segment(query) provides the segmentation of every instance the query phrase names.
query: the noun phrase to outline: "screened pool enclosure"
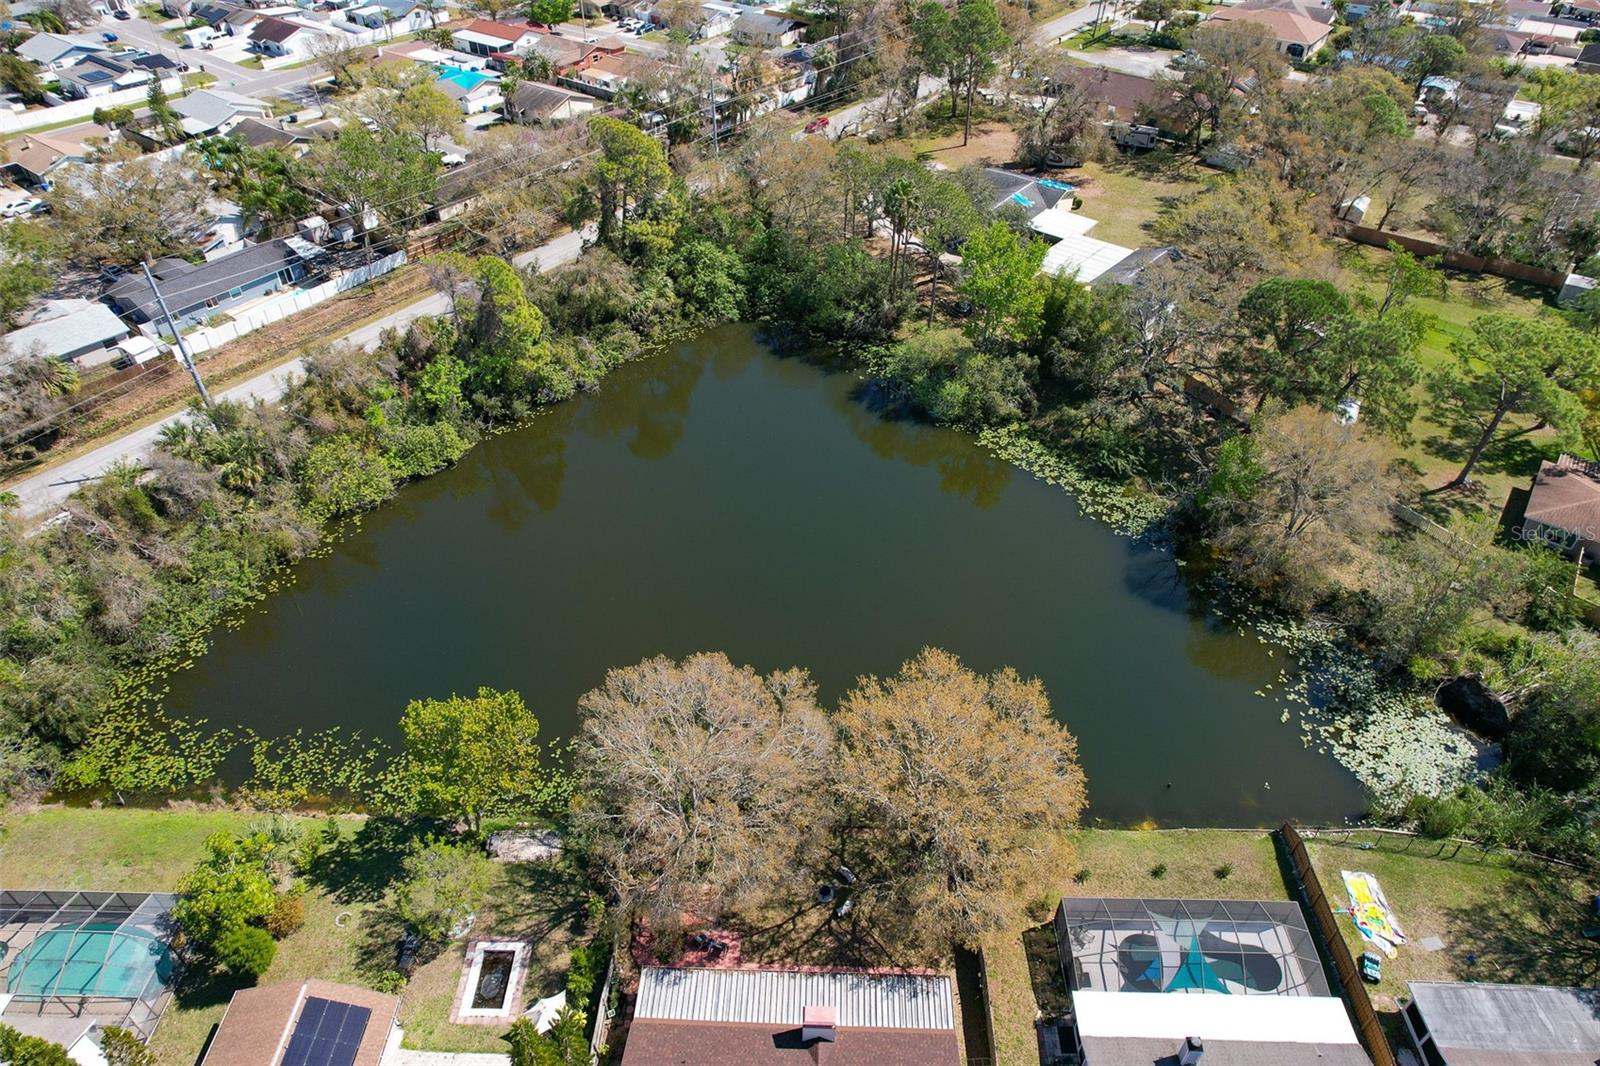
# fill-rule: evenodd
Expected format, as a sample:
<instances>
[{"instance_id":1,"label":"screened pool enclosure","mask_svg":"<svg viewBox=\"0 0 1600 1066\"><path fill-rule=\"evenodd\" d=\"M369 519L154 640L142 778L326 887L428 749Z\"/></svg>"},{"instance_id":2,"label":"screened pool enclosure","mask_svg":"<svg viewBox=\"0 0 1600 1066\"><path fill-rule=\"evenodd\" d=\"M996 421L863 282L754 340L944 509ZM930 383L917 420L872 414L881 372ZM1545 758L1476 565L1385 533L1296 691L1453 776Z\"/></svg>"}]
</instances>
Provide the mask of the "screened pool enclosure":
<instances>
[{"instance_id":1,"label":"screened pool enclosure","mask_svg":"<svg viewBox=\"0 0 1600 1066\"><path fill-rule=\"evenodd\" d=\"M173 894L18 890L0 890L0 1000L4 1000L3 1015L67 1015L92 1018L104 1025L119 1025L148 1039L168 1000L176 963L169 947L170 927L167 915L176 898Z\"/></svg>"},{"instance_id":2,"label":"screened pool enclosure","mask_svg":"<svg viewBox=\"0 0 1600 1066\"><path fill-rule=\"evenodd\" d=\"M1238 995L1329 996L1331 990L1299 905L1280 901L1063 898L1056 920L1059 950L1071 988L1109 992L1202 993Z\"/></svg>"}]
</instances>

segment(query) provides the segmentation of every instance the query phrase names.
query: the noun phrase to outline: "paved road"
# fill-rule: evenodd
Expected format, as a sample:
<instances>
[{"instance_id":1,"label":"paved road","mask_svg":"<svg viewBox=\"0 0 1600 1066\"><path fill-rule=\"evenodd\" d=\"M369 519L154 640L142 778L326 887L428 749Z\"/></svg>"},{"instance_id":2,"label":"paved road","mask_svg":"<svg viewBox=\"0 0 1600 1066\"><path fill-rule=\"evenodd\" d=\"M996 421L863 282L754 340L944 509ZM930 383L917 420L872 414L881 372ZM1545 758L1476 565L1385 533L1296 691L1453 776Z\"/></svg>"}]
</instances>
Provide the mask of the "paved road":
<instances>
[{"instance_id":1,"label":"paved road","mask_svg":"<svg viewBox=\"0 0 1600 1066\"><path fill-rule=\"evenodd\" d=\"M52 513L82 484L97 477L119 462L143 462L151 453L163 427L186 416L181 413L125 435L80 456L55 465L5 487L18 496L22 515L37 516ZM374 349L384 330L403 328L416 318L443 313L449 304L441 294L431 294L370 324L329 340ZM284 394L290 381L304 373L303 361L297 358L216 393L214 399L231 401L276 400ZM580 231L564 234L532 250L513 256L514 265L545 271L577 259L585 243L596 236L593 226Z\"/></svg>"}]
</instances>

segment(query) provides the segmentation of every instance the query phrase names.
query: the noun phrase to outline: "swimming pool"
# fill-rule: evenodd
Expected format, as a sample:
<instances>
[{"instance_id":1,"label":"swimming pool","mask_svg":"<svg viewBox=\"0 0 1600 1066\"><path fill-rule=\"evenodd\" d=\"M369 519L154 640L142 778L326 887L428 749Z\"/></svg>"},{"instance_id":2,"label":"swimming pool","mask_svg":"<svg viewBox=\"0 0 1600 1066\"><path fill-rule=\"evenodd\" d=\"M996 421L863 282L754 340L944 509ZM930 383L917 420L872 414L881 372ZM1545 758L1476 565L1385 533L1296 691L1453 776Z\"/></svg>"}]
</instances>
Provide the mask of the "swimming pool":
<instances>
[{"instance_id":1,"label":"swimming pool","mask_svg":"<svg viewBox=\"0 0 1600 1066\"><path fill-rule=\"evenodd\" d=\"M40 933L23 949L7 973L5 991L21 999L59 997L140 998L153 988L153 981L166 986L173 972L173 961L166 945L152 936L122 928L116 923L89 923L78 925L63 925Z\"/></svg>"}]
</instances>

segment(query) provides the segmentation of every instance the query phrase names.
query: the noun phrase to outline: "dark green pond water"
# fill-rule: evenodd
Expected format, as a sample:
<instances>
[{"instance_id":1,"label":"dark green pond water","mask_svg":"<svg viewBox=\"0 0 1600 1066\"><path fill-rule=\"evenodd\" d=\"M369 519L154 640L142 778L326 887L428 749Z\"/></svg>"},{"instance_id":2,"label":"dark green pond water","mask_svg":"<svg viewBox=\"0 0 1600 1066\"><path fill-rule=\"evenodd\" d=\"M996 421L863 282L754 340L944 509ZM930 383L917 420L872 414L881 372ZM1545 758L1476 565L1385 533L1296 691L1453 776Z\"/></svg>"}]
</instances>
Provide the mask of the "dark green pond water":
<instances>
[{"instance_id":1,"label":"dark green pond water","mask_svg":"<svg viewBox=\"0 0 1600 1066\"><path fill-rule=\"evenodd\" d=\"M863 672L888 673L926 644L944 646L983 671L1007 664L1044 680L1056 711L1079 739L1094 818L1174 824L1265 824L1287 816L1325 820L1358 811L1364 800L1351 774L1306 748L1275 705L1253 696L1287 661L1193 607L1171 556L1138 547L1079 514L1071 497L997 460L960 432L882 419L853 399L854 379L770 355L748 327L726 327L614 373L601 390L476 447L458 467L406 489L320 557L301 564L280 592L171 683L170 710L272 734L337 725L389 738L407 700L488 686L518 689L554 738L572 733L576 699L614 665L717 648L761 670L807 666L831 703Z\"/></svg>"}]
</instances>

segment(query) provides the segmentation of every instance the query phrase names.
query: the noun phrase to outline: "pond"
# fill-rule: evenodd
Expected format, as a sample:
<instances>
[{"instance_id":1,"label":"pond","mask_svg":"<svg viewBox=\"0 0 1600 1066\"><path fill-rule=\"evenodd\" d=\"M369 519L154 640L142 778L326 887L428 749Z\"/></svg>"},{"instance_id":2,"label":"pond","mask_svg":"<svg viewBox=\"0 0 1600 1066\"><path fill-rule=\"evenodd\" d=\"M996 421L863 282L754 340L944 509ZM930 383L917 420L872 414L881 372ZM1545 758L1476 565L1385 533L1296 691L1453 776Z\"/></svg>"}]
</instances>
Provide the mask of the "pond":
<instances>
[{"instance_id":1,"label":"pond","mask_svg":"<svg viewBox=\"0 0 1600 1066\"><path fill-rule=\"evenodd\" d=\"M518 689L553 739L572 735L576 700L613 666L713 649L764 672L797 664L810 669L830 706L860 674L891 672L924 645L945 646L982 671L1009 664L1044 681L1056 712L1079 739L1093 817L1116 823L1266 825L1286 817L1324 821L1360 811L1364 797L1353 777L1330 758L1303 747L1298 729L1254 691L1276 680L1287 658L1195 607L1171 555L1140 547L1080 514L1071 497L996 459L959 431L883 419L855 399L856 379L768 353L749 326L725 326L613 373L598 393L550 409L526 427L485 440L455 468L407 488L318 557L306 561L237 629L218 633L211 651L171 680L168 710L274 735L335 725L390 739L407 700L489 687Z\"/></svg>"}]
</instances>

